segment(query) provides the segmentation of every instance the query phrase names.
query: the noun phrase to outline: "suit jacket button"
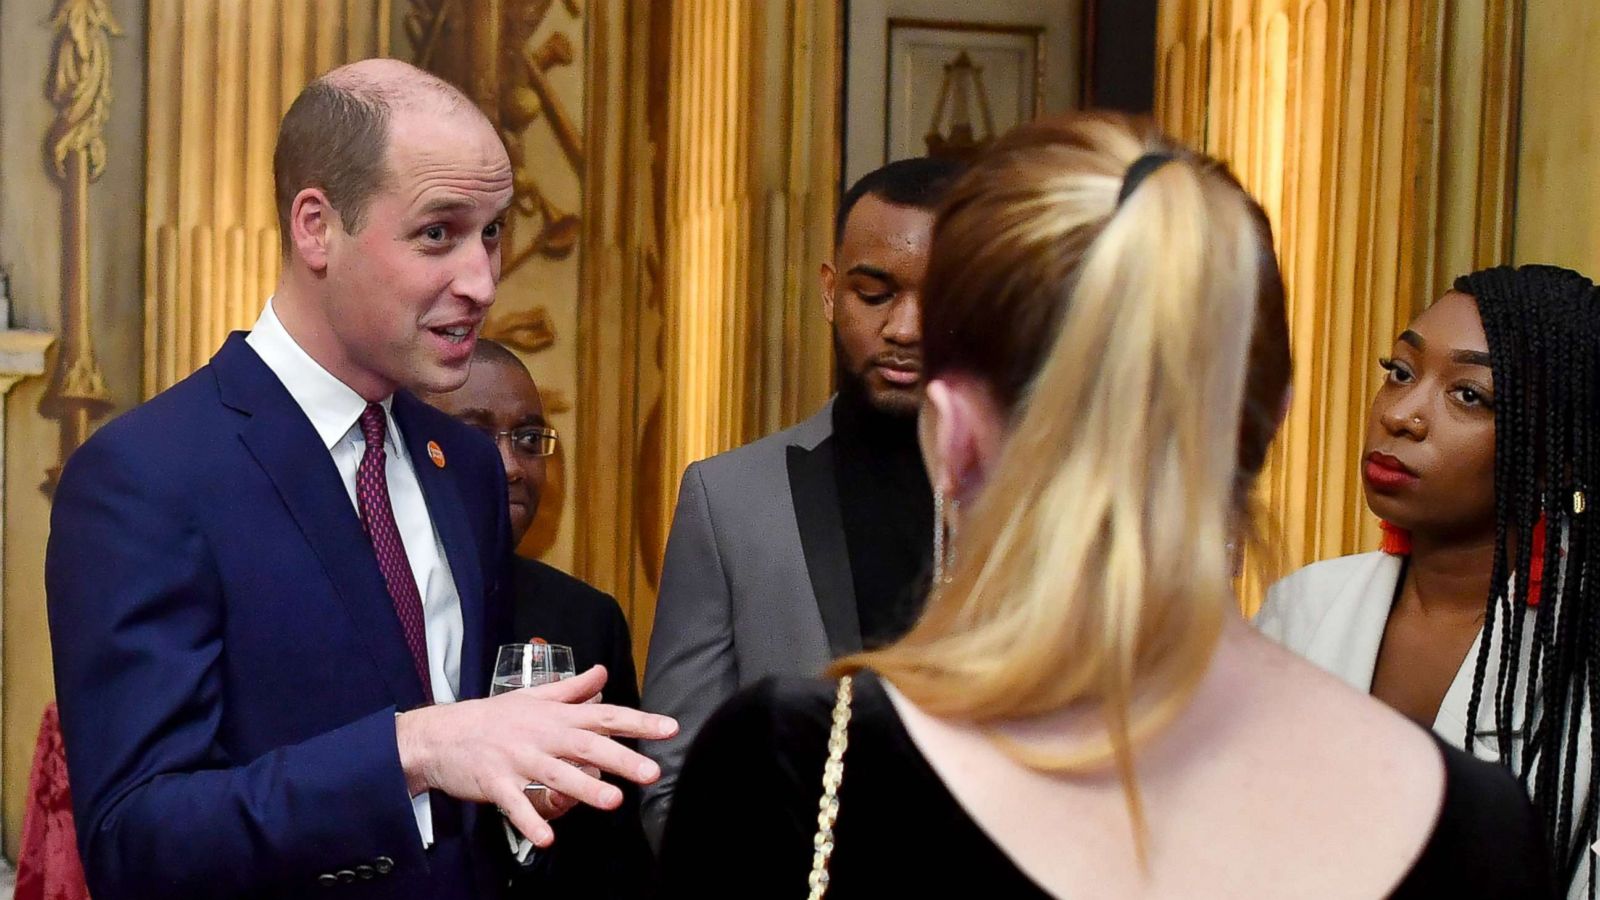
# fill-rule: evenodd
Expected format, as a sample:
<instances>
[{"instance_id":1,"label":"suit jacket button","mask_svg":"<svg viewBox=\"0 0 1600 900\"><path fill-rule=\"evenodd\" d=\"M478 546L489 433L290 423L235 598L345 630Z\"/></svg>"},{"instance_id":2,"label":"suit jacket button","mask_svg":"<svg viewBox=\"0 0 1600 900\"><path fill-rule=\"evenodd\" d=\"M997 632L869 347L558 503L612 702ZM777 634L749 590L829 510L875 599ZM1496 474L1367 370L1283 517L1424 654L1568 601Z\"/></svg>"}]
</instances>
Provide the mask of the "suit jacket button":
<instances>
[{"instance_id":1,"label":"suit jacket button","mask_svg":"<svg viewBox=\"0 0 1600 900\"><path fill-rule=\"evenodd\" d=\"M358 877L365 880L373 878L376 873L373 867L368 865L359 865L354 869Z\"/></svg>"},{"instance_id":2,"label":"suit jacket button","mask_svg":"<svg viewBox=\"0 0 1600 900\"><path fill-rule=\"evenodd\" d=\"M394 861L390 858L386 856L380 856L374 862L374 868L377 873L381 875L386 875L390 873L394 866Z\"/></svg>"},{"instance_id":3,"label":"suit jacket button","mask_svg":"<svg viewBox=\"0 0 1600 900\"><path fill-rule=\"evenodd\" d=\"M318 875L318 884L325 887L331 887L338 884L338 878L333 874L325 874Z\"/></svg>"},{"instance_id":4,"label":"suit jacket button","mask_svg":"<svg viewBox=\"0 0 1600 900\"><path fill-rule=\"evenodd\" d=\"M356 878L355 872L351 870L341 870L336 873L337 881L347 884L354 882Z\"/></svg>"}]
</instances>

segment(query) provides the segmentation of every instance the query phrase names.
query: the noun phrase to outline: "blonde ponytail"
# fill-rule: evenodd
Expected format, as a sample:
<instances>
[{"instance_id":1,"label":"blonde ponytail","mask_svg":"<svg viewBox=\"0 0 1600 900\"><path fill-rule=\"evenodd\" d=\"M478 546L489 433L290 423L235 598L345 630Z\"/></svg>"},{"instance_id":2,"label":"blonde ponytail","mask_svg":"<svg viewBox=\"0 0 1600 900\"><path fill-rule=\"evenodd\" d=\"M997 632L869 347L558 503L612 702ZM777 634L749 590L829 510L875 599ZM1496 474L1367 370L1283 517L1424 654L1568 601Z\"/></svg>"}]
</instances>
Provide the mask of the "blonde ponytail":
<instances>
[{"instance_id":1,"label":"blonde ponytail","mask_svg":"<svg viewBox=\"0 0 1600 900\"><path fill-rule=\"evenodd\" d=\"M1232 598L1229 544L1241 514L1239 444L1263 281L1260 212L1221 168L1117 117L1081 117L1023 127L978 163L955 189L937 224L924 303L925 350L931 373L962 371L985 379L1013 409L1006 442L956 539L959 549L947 583L937 586L918 625L898 644L840 661L839 671L874 668L920 708L935 716L984 724L1029 718L1076 706L1099 709L1104 735L1091 745L1047 750L1008 742L1003 746L1023 763L1043 770L1073 771L1112 762L1123 778L1135 824L1142 823L1132 760L1134 748L1173 718L1189 699L1208 664ZM1119 204L1123 173L1142 153L1171 153Z\"/></svg>"}]
</instances>

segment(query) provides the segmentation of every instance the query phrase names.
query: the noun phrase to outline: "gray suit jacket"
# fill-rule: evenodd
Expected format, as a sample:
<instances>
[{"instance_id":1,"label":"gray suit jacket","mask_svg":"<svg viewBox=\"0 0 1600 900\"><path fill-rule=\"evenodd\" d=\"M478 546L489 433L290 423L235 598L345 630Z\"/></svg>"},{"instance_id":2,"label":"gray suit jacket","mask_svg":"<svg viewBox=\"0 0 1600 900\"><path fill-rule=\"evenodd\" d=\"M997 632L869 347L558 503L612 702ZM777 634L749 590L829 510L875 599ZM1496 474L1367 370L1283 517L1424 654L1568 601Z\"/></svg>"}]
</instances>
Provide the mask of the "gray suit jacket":
<instances>
[{"instance_id":1,"label":"gray suit jacket","mask_svg":"<svg viewBox=\"0 0 1600 900\"><path fill-rule=\"evenodd\" d=\"M643 708L677 718L682 730L673 740L646 742L643 750L661 765L662 778L643 792L642 809L647 834L658 849L677 776L692 740L711 713L735 691L768 675L816 676L834 657L861 650L861 636L834 472L831 403L802 424L691 466L685 472L666 550L643 690Z\"/></svg>"}]
</instances>

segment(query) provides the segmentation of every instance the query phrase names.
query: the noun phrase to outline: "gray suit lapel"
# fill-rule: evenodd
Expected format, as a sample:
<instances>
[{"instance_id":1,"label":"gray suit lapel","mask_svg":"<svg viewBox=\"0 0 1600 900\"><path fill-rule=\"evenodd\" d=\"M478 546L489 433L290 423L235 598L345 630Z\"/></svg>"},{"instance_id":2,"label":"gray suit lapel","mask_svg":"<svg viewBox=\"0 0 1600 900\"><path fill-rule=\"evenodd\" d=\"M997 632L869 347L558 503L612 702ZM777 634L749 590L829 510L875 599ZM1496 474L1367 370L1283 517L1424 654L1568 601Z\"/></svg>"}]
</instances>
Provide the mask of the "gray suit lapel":
<instances>
[{"instance_id":1,"label":"gray suit lapel","mask_svg":"<svg viewBox=\"0 0 1600 900\"><path fill-rule=\"evenodd\" d=\"M834 438L830 435L810 449L797 444L786 447L786 459L790 488L804 557L832 656L837 657L862 650L860 627L834 469Z\"/></svg>"}]
</instances>

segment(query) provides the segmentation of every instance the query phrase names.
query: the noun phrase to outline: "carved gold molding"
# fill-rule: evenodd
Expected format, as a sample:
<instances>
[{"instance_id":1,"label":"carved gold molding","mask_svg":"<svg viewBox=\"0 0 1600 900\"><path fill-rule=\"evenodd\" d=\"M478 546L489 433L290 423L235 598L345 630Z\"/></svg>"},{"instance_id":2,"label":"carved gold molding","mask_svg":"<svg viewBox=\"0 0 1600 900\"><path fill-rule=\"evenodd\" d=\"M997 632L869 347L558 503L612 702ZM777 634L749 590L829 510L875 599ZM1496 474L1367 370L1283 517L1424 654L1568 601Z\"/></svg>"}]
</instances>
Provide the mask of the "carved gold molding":
<instances>
[{"instance_id":1,"label":"carved gold molding","mask_svg":"<svg viewBox=\"0 0 1600 900\"><path fill-rule=\"evenodd\" d=\"M589 144L584 167L585 201L579 307L577 428L590 449L575 459L574 572L616 596L627 614L640 670L653 618L655 590L666 527L660 504L673 488L664 481L662 419L663 366L661 277L665 194L664 161L667 7L644 0L591 0L585 114Z\"/></svg>"},{"instance_id":2,"label":"carved gold molding","mask_svg":"<svg viewBox=\"0 0 1600 900\"><path fill-rule=\"evenodd\" d=\"M112 96L110 73L110 37L122 34L105 0L59 0L53 20L56 36L55 55L50 80L50 96L58 111L51 138L53 169L62 186L62 286L63 349L58 359L53 384L44 404L45 415L61 420L60 463L88 438L93 421L103 416L113 404L94 356L90 320L88 228L89 224L89 185L101 177L108 161L104 133ZM50 468L43 490L52 492L62 465Z\"/></svg>"}]
</instances>

